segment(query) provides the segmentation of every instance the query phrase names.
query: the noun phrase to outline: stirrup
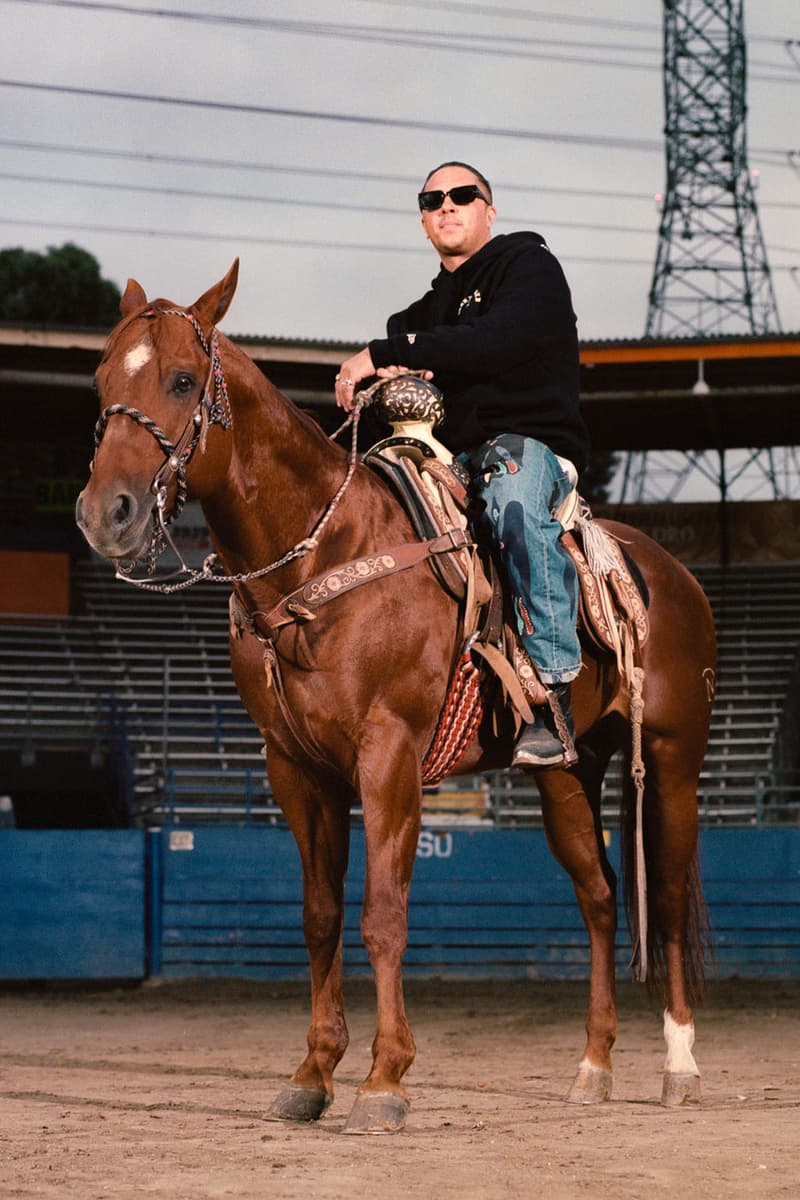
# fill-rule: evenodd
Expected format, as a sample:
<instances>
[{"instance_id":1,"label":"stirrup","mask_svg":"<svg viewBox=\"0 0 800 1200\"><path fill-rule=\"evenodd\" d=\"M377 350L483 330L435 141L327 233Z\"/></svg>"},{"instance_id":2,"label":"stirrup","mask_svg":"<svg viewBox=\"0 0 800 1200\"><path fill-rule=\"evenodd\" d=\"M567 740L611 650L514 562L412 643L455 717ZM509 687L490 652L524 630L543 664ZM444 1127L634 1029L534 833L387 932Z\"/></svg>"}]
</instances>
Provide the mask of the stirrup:
<instances>
[{"instance_id":1,"label":"stirrup","mask_svg":"<svg viewBox=\"0 0 800 1200\"><path fill-rule=\"evenodd\" d=\"M570 766L579 760L574 744L574 728L570 703L571 683L550 686L547 691L547 706L539 706L534 710L535 722L525 726L517 741L511 765L523 770L562 765Z\"/></svg>"},{"instance_id":2,"label":"stirrup","mask_svg":"<svg viewBox=\"0 0 800 1200\"><path fill-rule=\"evenodd\" d=\"M523 770L564 765L566 757L565 750L559 738L545 726L544 722L537 713L536 723L525 725L517 741L512 759L511 766Z\"/></svg>"}]
</instances>

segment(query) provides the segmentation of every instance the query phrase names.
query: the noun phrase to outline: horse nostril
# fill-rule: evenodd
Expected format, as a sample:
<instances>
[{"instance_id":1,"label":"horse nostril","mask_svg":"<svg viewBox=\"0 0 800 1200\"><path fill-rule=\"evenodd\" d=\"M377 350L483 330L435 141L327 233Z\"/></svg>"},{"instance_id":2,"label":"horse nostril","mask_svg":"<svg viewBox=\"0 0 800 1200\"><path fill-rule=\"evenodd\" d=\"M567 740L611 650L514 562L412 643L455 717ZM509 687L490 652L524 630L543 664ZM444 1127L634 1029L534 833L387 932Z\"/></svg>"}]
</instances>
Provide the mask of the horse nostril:
<instances>
[{"instance_id":1,"label":"horse nostril","mask_svg":"<svg viewBox=\"0 0 800 1200\"><path fill-rule=\"evenodd\" d=\"M133 497L126 493L122 493L117 496L110 513L111 522L116 530L121 530L128 526L134 518L137 506Z\"/></svg>"}]
</instances>

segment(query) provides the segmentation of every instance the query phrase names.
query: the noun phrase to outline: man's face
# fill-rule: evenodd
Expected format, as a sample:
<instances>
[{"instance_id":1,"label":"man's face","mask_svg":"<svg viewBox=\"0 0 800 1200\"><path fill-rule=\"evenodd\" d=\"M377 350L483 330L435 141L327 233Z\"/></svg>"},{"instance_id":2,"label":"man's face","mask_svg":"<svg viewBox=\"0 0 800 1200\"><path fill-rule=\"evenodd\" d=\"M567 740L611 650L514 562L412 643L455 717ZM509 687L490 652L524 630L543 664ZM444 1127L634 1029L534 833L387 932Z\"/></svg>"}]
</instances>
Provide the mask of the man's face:
<instances>
[{"instance_id":1,"label":"man's face","mask_svg":"<svg viewBox=\"0 0 800 1200\"><path fill-rule=\"evenodd\" d=\"M496 212L493 206L478 197L466 206L456 206L448 195L441 208L431 212L425 211L420 215L423 230L438 252L445 268L452 271L473 255L489 240ZM467 184L475 184L485 193L484 186L471 171L462 167L443 167L427 179L424 186L424 191L441 190L446 192L455 187Z\"/></svg>"}]
</instances>

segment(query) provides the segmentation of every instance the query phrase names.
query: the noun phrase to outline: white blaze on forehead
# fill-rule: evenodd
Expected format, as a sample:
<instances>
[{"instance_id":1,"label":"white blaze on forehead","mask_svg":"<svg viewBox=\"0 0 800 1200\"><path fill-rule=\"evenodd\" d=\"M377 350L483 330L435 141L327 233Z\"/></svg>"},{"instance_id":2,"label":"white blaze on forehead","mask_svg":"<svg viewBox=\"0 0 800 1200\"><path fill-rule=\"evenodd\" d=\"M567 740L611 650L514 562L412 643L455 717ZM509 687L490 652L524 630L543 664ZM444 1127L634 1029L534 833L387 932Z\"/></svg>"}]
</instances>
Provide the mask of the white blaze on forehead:
<instances>
[{"instance_id":1,"label":"white blaze on forehead","mask_svg":"<svg viewBox=\"0 0 800 1200\"><path fill-rule=\"evenodd\" d=\"M135 346L128 351L125 357L123 365L125 371L130 377L137 372L149 361L153 353L153 347L149 337L145 337Z\"/></svg>"}]
</instances>

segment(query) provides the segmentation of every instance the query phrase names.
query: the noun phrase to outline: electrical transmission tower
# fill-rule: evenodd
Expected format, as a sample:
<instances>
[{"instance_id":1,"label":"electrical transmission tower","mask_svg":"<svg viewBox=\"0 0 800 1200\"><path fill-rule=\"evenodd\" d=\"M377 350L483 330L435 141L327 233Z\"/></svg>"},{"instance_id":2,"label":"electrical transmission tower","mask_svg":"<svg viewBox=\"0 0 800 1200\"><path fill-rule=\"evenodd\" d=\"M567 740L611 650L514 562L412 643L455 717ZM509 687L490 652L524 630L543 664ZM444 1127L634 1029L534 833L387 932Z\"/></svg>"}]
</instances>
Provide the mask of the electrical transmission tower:
<instances>
[{"instance_id":1,"label":"electrical transmission tower","mask_svg":"<svg viewBox=\"0 0 800 1200\"><path fill-rule=\"evenodd\" d=\"M667 176L661 216L657 256L650 293L646 337L680 337L725 333L763 334L780 330L775 296L760 225L752 176L748 170L746 135L746 60L742 0L664 0L664 78Z\"/></svg>"},{"instance_id":2,"label":"electrical transmission tower","mask_svg":"<svg viewBox=\"0 0 800 1200\"><path fill-rule=\"evenodd\" d=\"M667 177L662 202L657 255L651 287L645 336L656 338L692 338L725 334L764 334L780 332L780 321L756 203L754 181L748 168L746 132L746 57L742 0L664 0L664 80ZM797 451L792 447L791 458L780 466L773 451L742 451L726 460L725 452L630 453L621 478L620 502L676 500L681 492L704 481L721 498L732 498L733 484L743 499L765 493L780 499L797 480ZM701 373L695 388L699 397L709 391Z\"/></svg>"}]
</instances>

